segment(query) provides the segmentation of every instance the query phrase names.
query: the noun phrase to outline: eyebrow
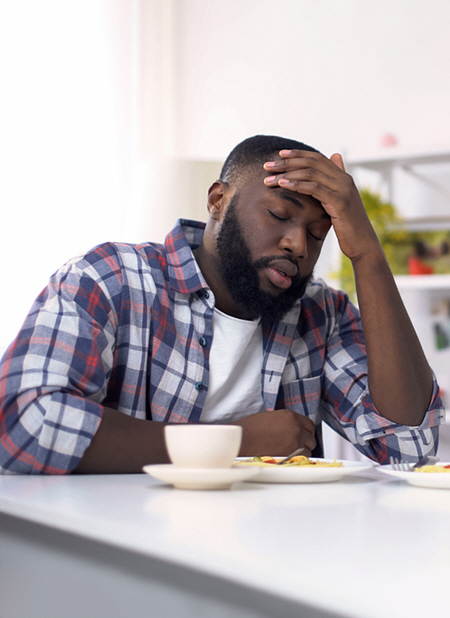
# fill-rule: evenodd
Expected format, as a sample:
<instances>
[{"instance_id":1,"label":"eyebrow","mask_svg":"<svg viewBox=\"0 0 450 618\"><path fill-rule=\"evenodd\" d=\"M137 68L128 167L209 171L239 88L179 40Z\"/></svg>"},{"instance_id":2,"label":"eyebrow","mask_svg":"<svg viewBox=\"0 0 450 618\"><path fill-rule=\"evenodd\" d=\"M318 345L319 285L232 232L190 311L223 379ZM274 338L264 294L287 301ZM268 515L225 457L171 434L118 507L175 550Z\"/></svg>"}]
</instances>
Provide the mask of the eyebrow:
<instances>
[{"instance_id":1,"label":"eyebrow","mask_svg":"<svg viewBox=\"0 0 450 618\"><path fill-rule=\"evenodd\" d=\"M304 208L302 201L296 194L289 190L280 187L278 189L274 187L274 188L280 196L281 198L289 201L300 208ZM323 212L320 218L329 220L331 219L330 215L323 209Z\"/></svg>"}]
</instances>

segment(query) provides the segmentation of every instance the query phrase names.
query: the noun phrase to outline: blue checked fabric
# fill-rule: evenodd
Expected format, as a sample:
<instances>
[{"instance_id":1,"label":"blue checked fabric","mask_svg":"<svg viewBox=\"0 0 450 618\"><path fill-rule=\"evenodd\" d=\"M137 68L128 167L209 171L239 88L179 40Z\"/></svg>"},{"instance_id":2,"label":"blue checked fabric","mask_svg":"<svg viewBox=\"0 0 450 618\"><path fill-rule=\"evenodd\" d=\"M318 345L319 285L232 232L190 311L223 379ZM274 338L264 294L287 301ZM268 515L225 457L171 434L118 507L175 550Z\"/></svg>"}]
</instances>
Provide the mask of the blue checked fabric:
<instances>
[{"instance_id":1,"label":"blue checked fabric","mask_svg":"<svg viewBox=\"0 0 450 618\"><path fill-rule=\"evenodd\" d=\"M34 303L19 334L2 359L0 369L0 472L5 473L39 473L62 474L72 471L88 447L101 421L103 406L112 407L128 415L155 422L199 422L208 387L214 296L203 278L191 251L200 244L205 224L181 219L162 245L147 243L139 245L105 243L60 268ZM314 420L319 440L322 420L355 445L360 452L381 463L387 463L390 455L410 460L437 450L438 426L444 419L444 411L435 380L430 407L420 427L415 428L394 424L377 413L367 388L367 364L359 313L344 293L334 290L321 281L312 282L303 298L280 323L262 322L264 355L261 384L265 410L289 408Z\"/></svg>"}]
</instances>

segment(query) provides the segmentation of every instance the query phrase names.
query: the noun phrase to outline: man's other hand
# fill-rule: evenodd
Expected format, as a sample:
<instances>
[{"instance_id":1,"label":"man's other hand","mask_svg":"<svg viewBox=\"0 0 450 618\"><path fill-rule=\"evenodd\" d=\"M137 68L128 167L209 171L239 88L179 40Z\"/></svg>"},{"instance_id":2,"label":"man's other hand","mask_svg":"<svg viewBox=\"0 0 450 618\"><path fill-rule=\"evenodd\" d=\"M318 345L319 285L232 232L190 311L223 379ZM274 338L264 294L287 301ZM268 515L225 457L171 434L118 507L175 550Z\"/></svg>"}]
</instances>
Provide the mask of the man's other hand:
<instances>
[{"instance_id":1,"label":"man's other hand","mask_svg":"<svg viewBox=\"0 0 450 618\"><path fill-rule=\"evenodd\" d=\"M243 437L239 456L286 456L298 448L304 447L303 455L310 456L316 445L315 432L315 425L310 419L291 410L281 409L273 411L266 411L251 415L232 423L243 427Z\"/></svg>"}]
</instances>

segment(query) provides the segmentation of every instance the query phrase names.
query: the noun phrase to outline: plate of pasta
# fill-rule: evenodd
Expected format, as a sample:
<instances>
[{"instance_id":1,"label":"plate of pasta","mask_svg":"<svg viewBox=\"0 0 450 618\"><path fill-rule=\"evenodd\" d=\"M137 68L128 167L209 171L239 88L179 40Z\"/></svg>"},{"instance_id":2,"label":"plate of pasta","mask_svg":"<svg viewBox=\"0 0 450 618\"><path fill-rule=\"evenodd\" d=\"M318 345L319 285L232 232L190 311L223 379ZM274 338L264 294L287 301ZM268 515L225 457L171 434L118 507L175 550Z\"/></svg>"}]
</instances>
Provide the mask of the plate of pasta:
<instances>
[{"instance_id":1,"label":"plate of pasta","mask_svg":"<svg viewBox=\"0 0 450 618\"><path fill-rule=\"evenodd\" d=\"M422 466L411 471L394 471L390 465L377 467L381 472L405 481L411 485L419 487L443 489L450 489L450 462L439 462L438 464Z\"/></svg>"},{"instance_id":2,"label":"plate of pasta","mask_svg":"<svg viewBox=\"0 0 450 618\"><path fill-rule=\"evenodd\" d=\"M331 482L340 480L345 476L352 473L366 471L373 468L372 463L334 459L310 458L303 456L294 457L279 466L279 462L284 458L280 457L267 456L263 457L246 458L242 457L235 461L235 467L251 466L260 468L258 473L247 482L266 483L314 483Z\"/></svg>"}]
</instances>

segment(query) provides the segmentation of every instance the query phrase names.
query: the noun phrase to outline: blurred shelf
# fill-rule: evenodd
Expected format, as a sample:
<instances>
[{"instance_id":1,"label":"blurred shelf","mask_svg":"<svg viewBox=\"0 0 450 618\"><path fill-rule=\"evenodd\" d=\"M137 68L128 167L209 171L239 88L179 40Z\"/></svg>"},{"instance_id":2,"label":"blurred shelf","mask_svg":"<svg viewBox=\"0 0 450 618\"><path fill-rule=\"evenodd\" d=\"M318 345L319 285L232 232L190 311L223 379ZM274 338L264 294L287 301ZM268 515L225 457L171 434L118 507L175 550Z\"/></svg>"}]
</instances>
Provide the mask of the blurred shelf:
<instances>
[{"instance_id":1,"label":"blurred shelf","mask_svg":"<svg viewBox=\"0 0 450 618\"><path fill-rule=\"evenodd\" d=\"M414 178L430 189L434 190L439 195L450 201L450 188L449 184L450 172L450 150L448 149L423 152L408 152L394 151L379 153L375 155L349 158L347 164L350 172L354 174L361 170L366 170L379 174L387 185L387 194L390 202L393 197L394 184L397 186L399 178L394 172L399 169L407 173L410 178Z\"/></svg>"},{"instance_id":2,"label":"blurred shelf","mask_svg":"<svg viewBox=\"0 0 450 618\"><path fill-rule=\"evenodd\" d=\"M428 216L424 217L419 217L403 218L401 224L396 227L401 229L403 227L412 232L421 232L430 231L432 232L440 230L450 230L450 216Z\"/></svg>"},{"instance_id":3,"label":"blurred shelf","mask_svg":"<svg viewBox=\"0 0 450 618\"><path fill-rule=\"evenodd\" d=\"M426 165L440 163L450 163L450 150L444 150L440 151L420 152L400 152L384 153L377 156L373 156L350 159L345 163L350 167L361 167L379 172L383 172L386 170L397 166L406 167L413 165Z\"/></svg>"},{"instance_id":4,"label":"blurred shelf","mask_svg":"<svg viewBox=\"0 0 450 618\"><path fill-rule=\"evenodd\" d=\"M450 289L450 274L438 274L436 275L399 275L395 276L396 284L400 291L405 290L415 290Z\"/></svg>"}]
</instances>

